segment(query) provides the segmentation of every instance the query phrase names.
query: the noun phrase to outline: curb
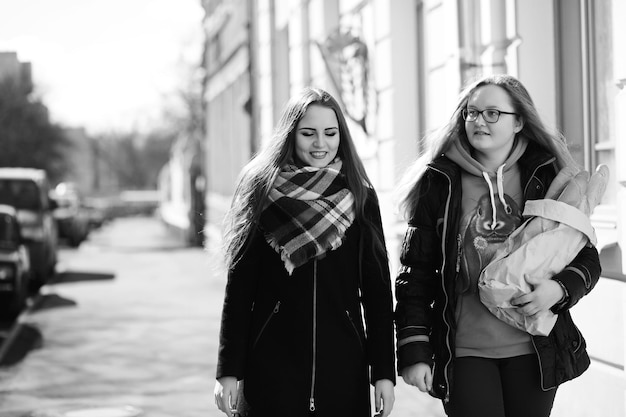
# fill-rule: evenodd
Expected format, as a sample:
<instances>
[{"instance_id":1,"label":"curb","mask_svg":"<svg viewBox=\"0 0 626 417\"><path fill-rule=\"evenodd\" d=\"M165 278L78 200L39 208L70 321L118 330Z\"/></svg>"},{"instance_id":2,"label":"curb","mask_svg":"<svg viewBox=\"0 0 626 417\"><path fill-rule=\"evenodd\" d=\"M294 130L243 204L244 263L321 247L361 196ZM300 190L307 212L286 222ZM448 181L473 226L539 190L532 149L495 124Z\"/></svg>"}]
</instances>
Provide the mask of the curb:
<instances>
[{"instance_id":1,"label":"curb","mask_svg":"<svg viewBox=\"0 0 626 417\"><path fill-rule=\"evenodd\" d=\"M42 345L43 339L41 332L35 327L26 323L22 317L29 313L34 306L41 302L42 294L37 294L27 308L23 310L15 320L9 331L7 336L0 345L0 366L6 366L13 365L20 361L32 350Z\"/></svg>"}]
</instances>

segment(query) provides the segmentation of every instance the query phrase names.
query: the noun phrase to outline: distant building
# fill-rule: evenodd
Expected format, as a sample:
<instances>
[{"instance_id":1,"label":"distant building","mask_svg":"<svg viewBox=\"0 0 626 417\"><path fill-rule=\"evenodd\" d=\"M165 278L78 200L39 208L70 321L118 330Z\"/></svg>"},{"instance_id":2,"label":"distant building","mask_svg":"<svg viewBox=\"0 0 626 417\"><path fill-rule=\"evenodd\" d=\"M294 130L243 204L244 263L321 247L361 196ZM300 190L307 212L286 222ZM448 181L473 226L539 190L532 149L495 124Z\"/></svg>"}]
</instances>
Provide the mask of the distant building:
<instances>
[{"instance_id":1,"label":"distant building","mask_svg":"<svg viewBox=\"0 0 626 417\"><path fill-rule=\"evenodd\" d=\"M211 0L202 0L207 15L204 21L205 41L205 72L204 99L206 106L206 115L205 168L207 181L206 186L210 194L207 196L208 223L215 224L220 223L225 210L228 206L240 169L257 149L261 140L257 117L252 114L259 111L259 100L273 100L272 94L269 90L263 97L251 93L256 90L251 70L252 60L251 52L253 31L246 29L248 24L257 22L251 18L253 1L241 0L216 1Z\"/></svg>"},{"instance_id":2,"label":"distant building","mask_svg":"<svg viewBox=\"0 0 626 417\"><path fill-rule=\"evenodd\" d=\"M64 132L66 137L70 143L68 150L70 154L66 156L66 160L71 166L66 176L65 180L74 183L80 192L84 195L92 194L100 184L97 184L103 180L98 178L98 171L93 139L88 136L85 128L64 128Z\"/></svg>"},{"instance_id":3,"label":"distant building","mask_svg":"<svg viewBox=\"0 0 626 417\"><path fill-rule=\"evenodd\" d=\"M202 170L202 144L195 135L182 133L178 136L171 149L169 159L159 172L158 184L159 198L159 209L158 213L161 220L187 244L191 246L202 246L205 241L204 233L206 216L204 191L205 185L205 180Z\"/></svg>"},{"instance_id":4,"label":"distant building","mask_svg":"<svg viewBox=\"0 0 626 417\"><path fill-rule=\"evenodd\" d=\"M33 91L32 73L31 64L28 62L19 62L16 52L0 52L0 82L5 81L9 81L15 83L26 95Z\"/></svg>"}]
</instances>

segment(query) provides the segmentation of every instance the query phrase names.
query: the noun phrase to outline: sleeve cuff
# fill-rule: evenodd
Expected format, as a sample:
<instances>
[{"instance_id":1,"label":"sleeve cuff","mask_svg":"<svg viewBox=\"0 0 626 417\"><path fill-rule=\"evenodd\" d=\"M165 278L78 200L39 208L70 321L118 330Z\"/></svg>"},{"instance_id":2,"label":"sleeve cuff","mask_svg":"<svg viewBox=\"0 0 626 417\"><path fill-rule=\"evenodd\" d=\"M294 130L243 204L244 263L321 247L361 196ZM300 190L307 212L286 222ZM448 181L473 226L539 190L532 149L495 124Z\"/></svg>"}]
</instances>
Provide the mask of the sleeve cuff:
<instances>
[{"instance_id":1,"label":"sleeve cuff","mask_svg":"<svg viewBox=\"0 0 626 417\"><path fill-rule=\"evenodd\" d=\"M556 314L557 312L562 310L567 305L570 300L570 296L566 286L563 283L559 278L553 277L552 280L559 284L559 285L563 291L563 295L561 299L550 309L552 312Z\"/></svg>"}]
</instances>

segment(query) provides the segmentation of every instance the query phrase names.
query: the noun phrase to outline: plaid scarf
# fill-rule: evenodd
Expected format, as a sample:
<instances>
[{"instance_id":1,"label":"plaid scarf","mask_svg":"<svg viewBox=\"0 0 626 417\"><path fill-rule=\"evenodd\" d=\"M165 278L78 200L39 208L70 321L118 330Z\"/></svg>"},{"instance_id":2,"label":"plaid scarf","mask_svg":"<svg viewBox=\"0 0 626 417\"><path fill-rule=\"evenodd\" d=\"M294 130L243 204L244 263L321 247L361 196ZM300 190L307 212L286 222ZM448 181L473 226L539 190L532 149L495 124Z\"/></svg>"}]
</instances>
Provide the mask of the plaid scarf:
<instances>
[{"instance_id":1,"label":"plaid scarf","mask_svg":"<svg viewBox=\"0 0 626 417\"><path fill-rule=\"evenodd\" d=\"M267 241L280 255L290 276L294 268L304 264L309 260L320 256L329 251L336 249L342 244L345 233L354 220L354 196L347 187L344 176L340 172L342 161L337 158L325 168L305 167L300 168L290 164L282 169L273 185L266 208L262 212L260 221Z\"/></svg>"}]
</instances>

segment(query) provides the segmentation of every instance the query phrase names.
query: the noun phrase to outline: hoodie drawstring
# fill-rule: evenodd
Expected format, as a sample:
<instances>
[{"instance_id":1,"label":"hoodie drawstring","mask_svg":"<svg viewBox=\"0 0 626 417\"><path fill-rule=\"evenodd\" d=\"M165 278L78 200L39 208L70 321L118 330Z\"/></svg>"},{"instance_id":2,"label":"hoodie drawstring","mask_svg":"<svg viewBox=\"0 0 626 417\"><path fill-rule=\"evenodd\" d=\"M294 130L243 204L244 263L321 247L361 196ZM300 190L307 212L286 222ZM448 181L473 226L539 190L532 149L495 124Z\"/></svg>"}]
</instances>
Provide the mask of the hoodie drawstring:
<instances>
[{"instance_id":1,"label":"hoodie drawstring","mask_svg":"<svg viewBox=\"0 0 626 417\"><path fill-rule=\"evenodd\" d=\"M493 187L488 173L483 171L482 173L483 177L487 183L489 190L490 198L492 209L492 222L490 226L490 230L495 230L497 226L497 209ZM496 172L496 182L498 194L498 197L504 208L507 213L510 211L510 207L506 202L504 196L503 172L506 164L502 164L504 165L499 166Z\"/></svg>"}]
</instances>

